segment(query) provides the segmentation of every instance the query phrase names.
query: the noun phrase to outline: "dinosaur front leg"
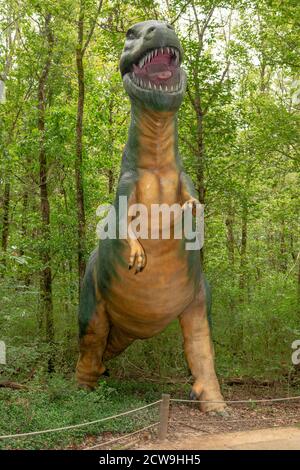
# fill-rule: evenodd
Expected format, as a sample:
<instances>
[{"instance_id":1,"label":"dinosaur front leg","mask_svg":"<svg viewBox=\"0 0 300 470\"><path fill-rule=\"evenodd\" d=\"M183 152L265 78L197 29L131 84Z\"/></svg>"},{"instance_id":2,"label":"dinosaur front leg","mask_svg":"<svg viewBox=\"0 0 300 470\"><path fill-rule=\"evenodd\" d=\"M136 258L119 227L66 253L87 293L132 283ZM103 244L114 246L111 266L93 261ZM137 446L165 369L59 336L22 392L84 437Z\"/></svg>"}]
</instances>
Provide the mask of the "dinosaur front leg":
<instances>
[{"instance_id":1,"label":"dinosaur front leg","mask_svg":"<svg viewBox=\"0 0 300 470\"><path fill-rule=\"evenodd\" d=\"M136 263L136 274L144 269L146 262L146 257L145 252L141 244L138 240L129 238L127 241L130 247L130 255L128 267L130 269L132 269Z\"/></svg>"},{"instance_id":2,"label":"dinosaur front leg","mask_svg":"<svg viewBox=\"0 0 300 470\"><path fill-rule=\"evenodd\" d=\"M204 290L202 288L200 293L185 311L180 315L180 322L184 339L184 349L188 364L195 381L192 387L191 397L196 399L207 400L209 403L202 403L201 406L202 411L223 411L226 406L221 393L214 367L214 356L206 310ZM221 403L211 403L217 401Z\"/></svg>"},{"instance_id":3,"label":"dinosaur front leg","mask_svg":"<svg viewBox=\"0 0 300 470\"><path fill-rule=\"evenodd\" d=\"M102 361L104 351L106 347L109 330L109 324L105 310L105 306L103 301L99 301L97 305L94 313L91 319L84 335L80 339L80 353L76 369L76 380L80 386L89 389L93 389L97 386L98 378L106 371Z\"/></svg>"},{"instance_id":4,"label":"dinosaur front leg","mask_svg":"<svg viewBox=\"0 0 300 470\"><path fill-rule=\"evenodd\" d=\"M141 243L137 238L136 234L133 229L131 223L134 218L127 213L127 224L128 230L127 243L129 244L130 250L129 264L128 265L129 270L136 266L135 274L141 272L144 268L146 264L146 257L145 252ZM136 190L134 190L131 195L129 199L129 207L137 203L136 194Z\"/></svg>"}]
</instances>

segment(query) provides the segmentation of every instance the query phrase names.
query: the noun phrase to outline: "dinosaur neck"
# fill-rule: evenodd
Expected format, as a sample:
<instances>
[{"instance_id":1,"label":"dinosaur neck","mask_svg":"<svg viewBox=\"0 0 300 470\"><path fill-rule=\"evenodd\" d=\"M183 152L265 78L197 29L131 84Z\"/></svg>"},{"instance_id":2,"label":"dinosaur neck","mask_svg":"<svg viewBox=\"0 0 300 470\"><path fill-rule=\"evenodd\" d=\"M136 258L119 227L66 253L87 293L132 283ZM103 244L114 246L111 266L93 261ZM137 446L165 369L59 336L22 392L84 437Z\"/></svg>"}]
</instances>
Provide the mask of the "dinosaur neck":
<instances>
[{"instance_id":1,"label":"dinosaur neck","mask_svg":"<svg viewBox=\"0 0 300 470\"><path fill-rule=\"evenodd\" d=\"M134 149L136 160L136 167L143 169L147 169L151 170L158 169L171 165L177 166L178 162L177 114L173 112L156 111L138 107L133 102L131 113L131 122L129 134L128 145L129 149Z\"/></svg>"}]
</instances>

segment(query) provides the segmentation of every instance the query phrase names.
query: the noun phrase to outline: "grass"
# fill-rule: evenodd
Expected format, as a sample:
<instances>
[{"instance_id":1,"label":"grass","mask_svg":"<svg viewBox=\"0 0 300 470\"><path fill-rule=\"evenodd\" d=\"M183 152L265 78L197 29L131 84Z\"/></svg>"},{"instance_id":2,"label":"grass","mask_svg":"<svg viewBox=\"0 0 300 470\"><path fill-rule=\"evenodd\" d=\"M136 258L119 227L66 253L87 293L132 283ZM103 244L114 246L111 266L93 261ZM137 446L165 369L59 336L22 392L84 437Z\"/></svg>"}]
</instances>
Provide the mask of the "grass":
<instances>
[{"instance_id":1,"label":"grass","mask_svg":"<svg viewBox=\"0 0 300 470\"><path fill-rule=\"evenodd\" d=\"M32 381L27 389L22 390L0 389L0 435L22 433L71 425L96 420L142 406L160 399L162 392L175 393L175 386L168 386L131 380L121 381L111 378L102 380L99 387L92 393L77 389L72 381L57 375L45 381ZM86 437L98 435L105 431L126 433L131 432L158 420L158 405L131 415L77 429L23 438L0 440L0 449L64 449L68 447L78 446ZM181 392L187 393L187 387L182 387Z\"/></svg>"}]
</instances>

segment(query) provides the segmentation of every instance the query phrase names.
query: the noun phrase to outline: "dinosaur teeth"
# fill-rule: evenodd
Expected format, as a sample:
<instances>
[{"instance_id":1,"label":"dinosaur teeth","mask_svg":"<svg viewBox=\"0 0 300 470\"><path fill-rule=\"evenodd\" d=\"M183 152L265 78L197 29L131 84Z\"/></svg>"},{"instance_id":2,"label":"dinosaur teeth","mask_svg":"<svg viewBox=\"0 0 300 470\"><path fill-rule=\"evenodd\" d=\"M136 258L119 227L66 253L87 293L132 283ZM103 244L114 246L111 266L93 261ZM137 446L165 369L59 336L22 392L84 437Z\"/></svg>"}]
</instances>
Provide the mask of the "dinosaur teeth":
<instances>
[{"instance_id":1,"label":"dinosaur teeth","mask_svg":"<svg viewBox=\"0 0 300 470\"><path fill-rule=\"evenodd\" d=\"M149 89L153 89L152 88L150 80L148 84L149 88Z\"/></svg>"},{"instance_id":2,"label":"dinosaur teeth","mask_svg":"<svg viewBox=\"0 0 300 470\"><path fill-rule=\"evenodd\" d=\"M157 90L157 88L155 84L153 86L154 90Z\"/></svg>"}]
</instances>

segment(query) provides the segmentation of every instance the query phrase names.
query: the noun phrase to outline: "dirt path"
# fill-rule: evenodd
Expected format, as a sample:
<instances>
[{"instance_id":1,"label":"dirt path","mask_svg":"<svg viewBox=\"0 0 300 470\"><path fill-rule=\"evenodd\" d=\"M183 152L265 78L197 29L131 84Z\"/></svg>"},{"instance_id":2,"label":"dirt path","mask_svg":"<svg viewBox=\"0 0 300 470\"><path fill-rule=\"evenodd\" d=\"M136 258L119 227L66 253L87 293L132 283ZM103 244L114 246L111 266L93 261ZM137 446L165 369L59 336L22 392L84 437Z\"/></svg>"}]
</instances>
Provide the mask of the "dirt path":
<instances>
[{"instance_id":1,"label":"dirt path","mask_svg":"<svg viewBox=\"0 0 300 470\"><path fill-rule=\"evenodd\" d=\"M300 450L300 428L293 427L281 428L274 428L237 432L206 435L206 436L201 435L173 441L167 440L162 443L154 442L145 446L139 447L139 449L148 450L208 450Z\"/></svg>"},{"instance_id":2,"label":"dirt path","mask_svg":"<svg viewBox=\"0 0 300 470\"><path fill-rule=\"evenodd\" d=\"M183 405L173 407L171 412L168 439L163 443L159 443L153 436L143 440L134 448L145 449L287 449L300 449L300 403L288 402L284 404L262 405L253 409L246 406L236 406L231 408L229 417L225 418L203 414L198 409Z\"/></svg>"},{"instance_id":3,"label":"dirt path","mask_svg":"<svg viewBox=\"0 0 300 470\"><path fill-rule=\"evenodd\" d=\"M108 446L101 446L102 449L231 449L286 449L300 449L300 401L277 402L268 404L235 404L230 407L230 415L226 418L208 415L199 411L199 405L185 404L172 404L170 412L168 435L168 439L162 444L157 441L157 430L146 431L132 437L123 439L114 445ZM271 398L275 396L286 396L285 391L269 389L265 387L248 389L244 387L234 387L231 393L227 393L226 399L240 399ZM82 447L103 442L123 435L112 433L103 433L102 435L84 442ZM300 394L295 392L290 395Z\"/></svg>"}]
</instances>

